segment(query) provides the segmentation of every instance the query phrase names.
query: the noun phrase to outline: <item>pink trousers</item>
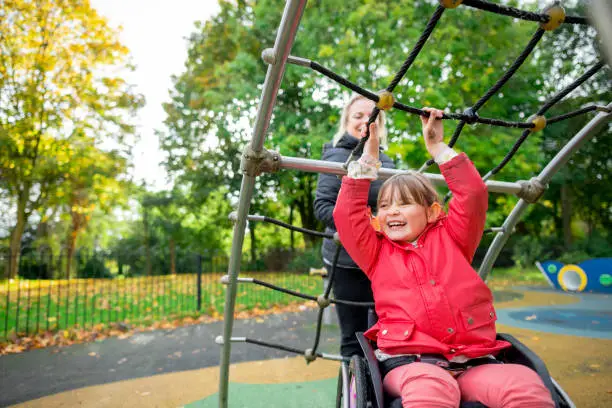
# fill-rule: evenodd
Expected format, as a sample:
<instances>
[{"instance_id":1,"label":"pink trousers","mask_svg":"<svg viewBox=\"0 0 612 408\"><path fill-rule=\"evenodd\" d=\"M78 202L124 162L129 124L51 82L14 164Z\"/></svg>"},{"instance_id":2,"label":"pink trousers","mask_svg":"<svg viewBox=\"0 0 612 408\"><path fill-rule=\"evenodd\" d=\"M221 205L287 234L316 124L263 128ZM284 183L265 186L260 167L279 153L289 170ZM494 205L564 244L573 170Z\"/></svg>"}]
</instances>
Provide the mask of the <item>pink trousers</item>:
<instances>
[{"instance_id":1,"label":"pink trousers","mask_svg":"<svg viewBox=\"0 0 612 408\"><path fill-rule=\"evenodd\" d=\"M455 379L449 372L432 364L416 362L398 367L389 372L385 377L383 383L385 389L390 395L397 397L402 396L402 408L458 408L461 401L478 401L490 408L555 408L550 393L536 373L527 367L516 364L490 364L478 366L469 369Z\"/></svg>"}]
</instances>

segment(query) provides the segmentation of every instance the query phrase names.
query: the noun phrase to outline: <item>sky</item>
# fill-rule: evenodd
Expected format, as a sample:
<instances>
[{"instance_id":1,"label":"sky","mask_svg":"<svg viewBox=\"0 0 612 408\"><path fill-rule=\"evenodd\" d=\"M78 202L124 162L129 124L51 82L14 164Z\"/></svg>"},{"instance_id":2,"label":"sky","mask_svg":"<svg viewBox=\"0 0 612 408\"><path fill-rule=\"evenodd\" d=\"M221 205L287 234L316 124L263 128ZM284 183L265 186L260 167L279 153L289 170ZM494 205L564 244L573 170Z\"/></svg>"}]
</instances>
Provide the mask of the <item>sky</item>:
<instances>
[{"instance_id":1,"label":"sky","mask_svg":"<svg viewBox=\"0 0 612 408\"><path fill-rule=\"evenodd\" d=\"M206 21L218 11L217 0L91 0L91 6L107 19L113 28L123 27L120 37L121 42L130 49L133 63L136 67L135 72L125 75L128 82L135 85L138 92L144 95L147 104L140 111L137 123L140 140L133 149L134 165L132 172L135 183L144 179L152 191L168 188L165 169L159 163L164 160L164 154L160 151L155 129L162 129L162 121L166 117L161 104L170 100L168 91L172 86L171 75L183 73L187 53L187 38L194 29L194 21Z\"/></svg>"}]
</instances>

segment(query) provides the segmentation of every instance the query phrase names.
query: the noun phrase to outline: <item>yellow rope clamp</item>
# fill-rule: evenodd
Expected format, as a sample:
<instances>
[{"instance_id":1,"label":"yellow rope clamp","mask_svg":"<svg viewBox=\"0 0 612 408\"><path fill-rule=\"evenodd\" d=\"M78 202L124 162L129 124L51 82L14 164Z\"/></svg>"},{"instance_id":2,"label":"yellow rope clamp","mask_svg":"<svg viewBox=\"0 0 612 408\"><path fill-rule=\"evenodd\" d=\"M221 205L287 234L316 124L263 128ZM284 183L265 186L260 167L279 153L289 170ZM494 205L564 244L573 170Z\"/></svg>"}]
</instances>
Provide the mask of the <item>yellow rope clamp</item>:
<instances>
[{"instance_id":1,"label":"yellow rope clamp","mask_svg":"<svg viewBox=\"0 0 612 408\"><path fill-rule=\"evenodd\" d=\"M379 100L377 104L376 105L379 109L384 110L388 110L393 106L394 102L394 97L392 93L388 91L384 90L386 91L381 91L379 94Z\"/></svg>"},{"instance_id":2,"label":"yellow rope clamp","mask_svg":"<svg viewBox=\"0 0 612 408\"><path fill-rule=\"evenodd\" d=\"M544 23L540 23L541 28L545 30L550 31L555 29L559 27L565 20L566 15L564 8L557 4L548 7L543 10L543 13L549 16L548 22Z\"/></svg>"},{"instance_id":3,"label":"yellow rope clamp","mask_svg":"<svg viewBox=\"0 0 612 408\"><path fill-rule=\"evenodd\" d=\"M449 9L453 9L457 7L461 4L463 0L440 0L440 5L441 5L445 8Z\"/></svg>"},{"instance_id":4,"label":"yellow rope clamp","mask_svg":"<svg viewBox=\"0 0 612 408\"><path fill-rule=\"evenodd\" d=\"M547 122L545 117L543 116L533 116L528 119L535 125L534 127L529 129L532 133L535 132L542 130L546 126Z\"/></svg>"}]
</instances>

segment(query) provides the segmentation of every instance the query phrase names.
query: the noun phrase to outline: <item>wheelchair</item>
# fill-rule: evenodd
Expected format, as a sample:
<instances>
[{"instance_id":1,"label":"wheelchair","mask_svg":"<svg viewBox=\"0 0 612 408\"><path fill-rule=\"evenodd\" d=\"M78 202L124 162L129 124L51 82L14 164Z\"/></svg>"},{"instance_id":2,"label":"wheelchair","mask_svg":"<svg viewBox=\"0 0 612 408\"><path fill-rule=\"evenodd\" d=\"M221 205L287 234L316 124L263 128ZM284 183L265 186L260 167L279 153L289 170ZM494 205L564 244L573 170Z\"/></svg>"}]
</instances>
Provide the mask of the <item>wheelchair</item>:
<instances>
[{"instance_id":1,"label":"wheelchair","mask_svg":"<svg viewBox=\"0 0 612 408\"><path fill-rule=\"evenodd\" d=\"M341 366L338 379L338 386L336 402L336 408L402 408L401 397L394 398L384 392L381 371L374 353L375 345L360 332L356 335L365 356L353 355L350 362L344 361ZM544 363L536 354L514 337L508 334L498 333L497 338L511 343L512 347L501 351L496 357L499 361L506 363L522 364L534 370L540 377L550 392L557 408L575 408L574 404L569 397L550 375ZM460 408L487 408L486 406L478 402L461 402ZM370 325L375 318L370 310Z\"/></svg>"}]
</instances>

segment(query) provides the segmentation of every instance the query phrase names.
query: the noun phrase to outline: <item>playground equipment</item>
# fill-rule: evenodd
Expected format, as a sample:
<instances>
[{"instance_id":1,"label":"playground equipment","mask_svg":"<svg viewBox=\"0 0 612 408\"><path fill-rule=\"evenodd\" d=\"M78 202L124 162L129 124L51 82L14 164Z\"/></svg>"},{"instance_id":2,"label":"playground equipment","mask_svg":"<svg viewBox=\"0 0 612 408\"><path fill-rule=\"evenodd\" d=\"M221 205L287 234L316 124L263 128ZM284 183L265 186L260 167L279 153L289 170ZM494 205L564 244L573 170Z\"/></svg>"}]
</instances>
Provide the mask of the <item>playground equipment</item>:
<instances>
[{"instance_id":1,"label":"playground equipment","mask_svg":"<svg viewBox=\"0 0 612 408\"><path fill-rule=\"evenodd\" d=\"M538 268L546 278L548 282L553 288L569 292L612 293L612 258L598 258L596 259L587 260L577 264L564 264L558 261L550 260L535 263Z\"/></svg>"},{"instance_id":2,"label":"playground equipment","mask_svg":"<svg viewBox=\"0 0 612 408\"><path fill-rule=\"evenodd\" d=\"M330 283L320 297L312 297L239 275L241 253L247 221L268 221L294 230L330 238L327 234L291 226L267 217L248 215L256 177L263 172L274 172L287 169L343 175L347 164L335 163L282 156L263 147L265 137L285 68L287 63L309 68L320 73L375 102L377 106L368 120L373 123L380 111L393 108L419 115L427 114L421 110L394 100L393 91L413 63L444 13L461 5L520 19L536 22L539 26L524 50L515 60L506 73L473 105L460 114L445 114L442 119L459 121L448 146L453 146L457 141L465 125L476 123L523 129L523 133L501 162L483 177L490 192L515 194L520 200L502 225L489 230L496 235L478 272L484 280L519 219L530 203L537 202L554 174L566 163L569 158L596 130L610 119L612 103L606 106L588 105L579 110L554 117L546 117L545 112L606 65L600 60L578 78L550 98L524 123L481 117L476 113L518 70L547 31L552 31L562 24L587 24L586 18L565 15L563 8L556 4L539 14L480 0L441 0L401 68L387 88L380 93L375 93L358 86L314 61L289 55L291 50L307 0L287 0L273 49L264 50L262 59L269 64L251 140L243 152L241 167L243 176L237 212L230 216L235 222L228 276L222 279L227 285L223 332L216 340L222 346L219 383L219 407L228 407L229 362L232 342L245 342L301 354L310 362L319 357L341 361L339 392L337 403L349 408L349 385L354 377L357 383L369 382L375 386L370 378L364 378L363 372L350 369L349 362L338 356L317 352L323 310L332 303L342 303L342 299L330 299L329 295L333 279L333 269L329 279ZM252 339L232 337L233 317L238 283L255 283L318 302L320 308L317 333L313 347L305 351ZM569 141L538 175L527 181L509 182L497 181L490 179L509 162L528 136L550 124L592 112L599 113ZM558 386L553 392L558 406L563 407L574 405ZM378 176L384 179L402 171L398 170L381 169ZM445 182L440 175L424 173L437 186ZM365 136L353 153L359 153L369 135ZM418 170L423 171L433 162L429 161ZM360 399L374 405L377 399ZM518 361L522 358L518 352L511 361ZM546 372L547 384L555 382ZM522 347L517 343L513 351ZM372 304L361 304L368 308ZM366 366L360 361L359 367Z\"/></svg>"}]
</instances>

